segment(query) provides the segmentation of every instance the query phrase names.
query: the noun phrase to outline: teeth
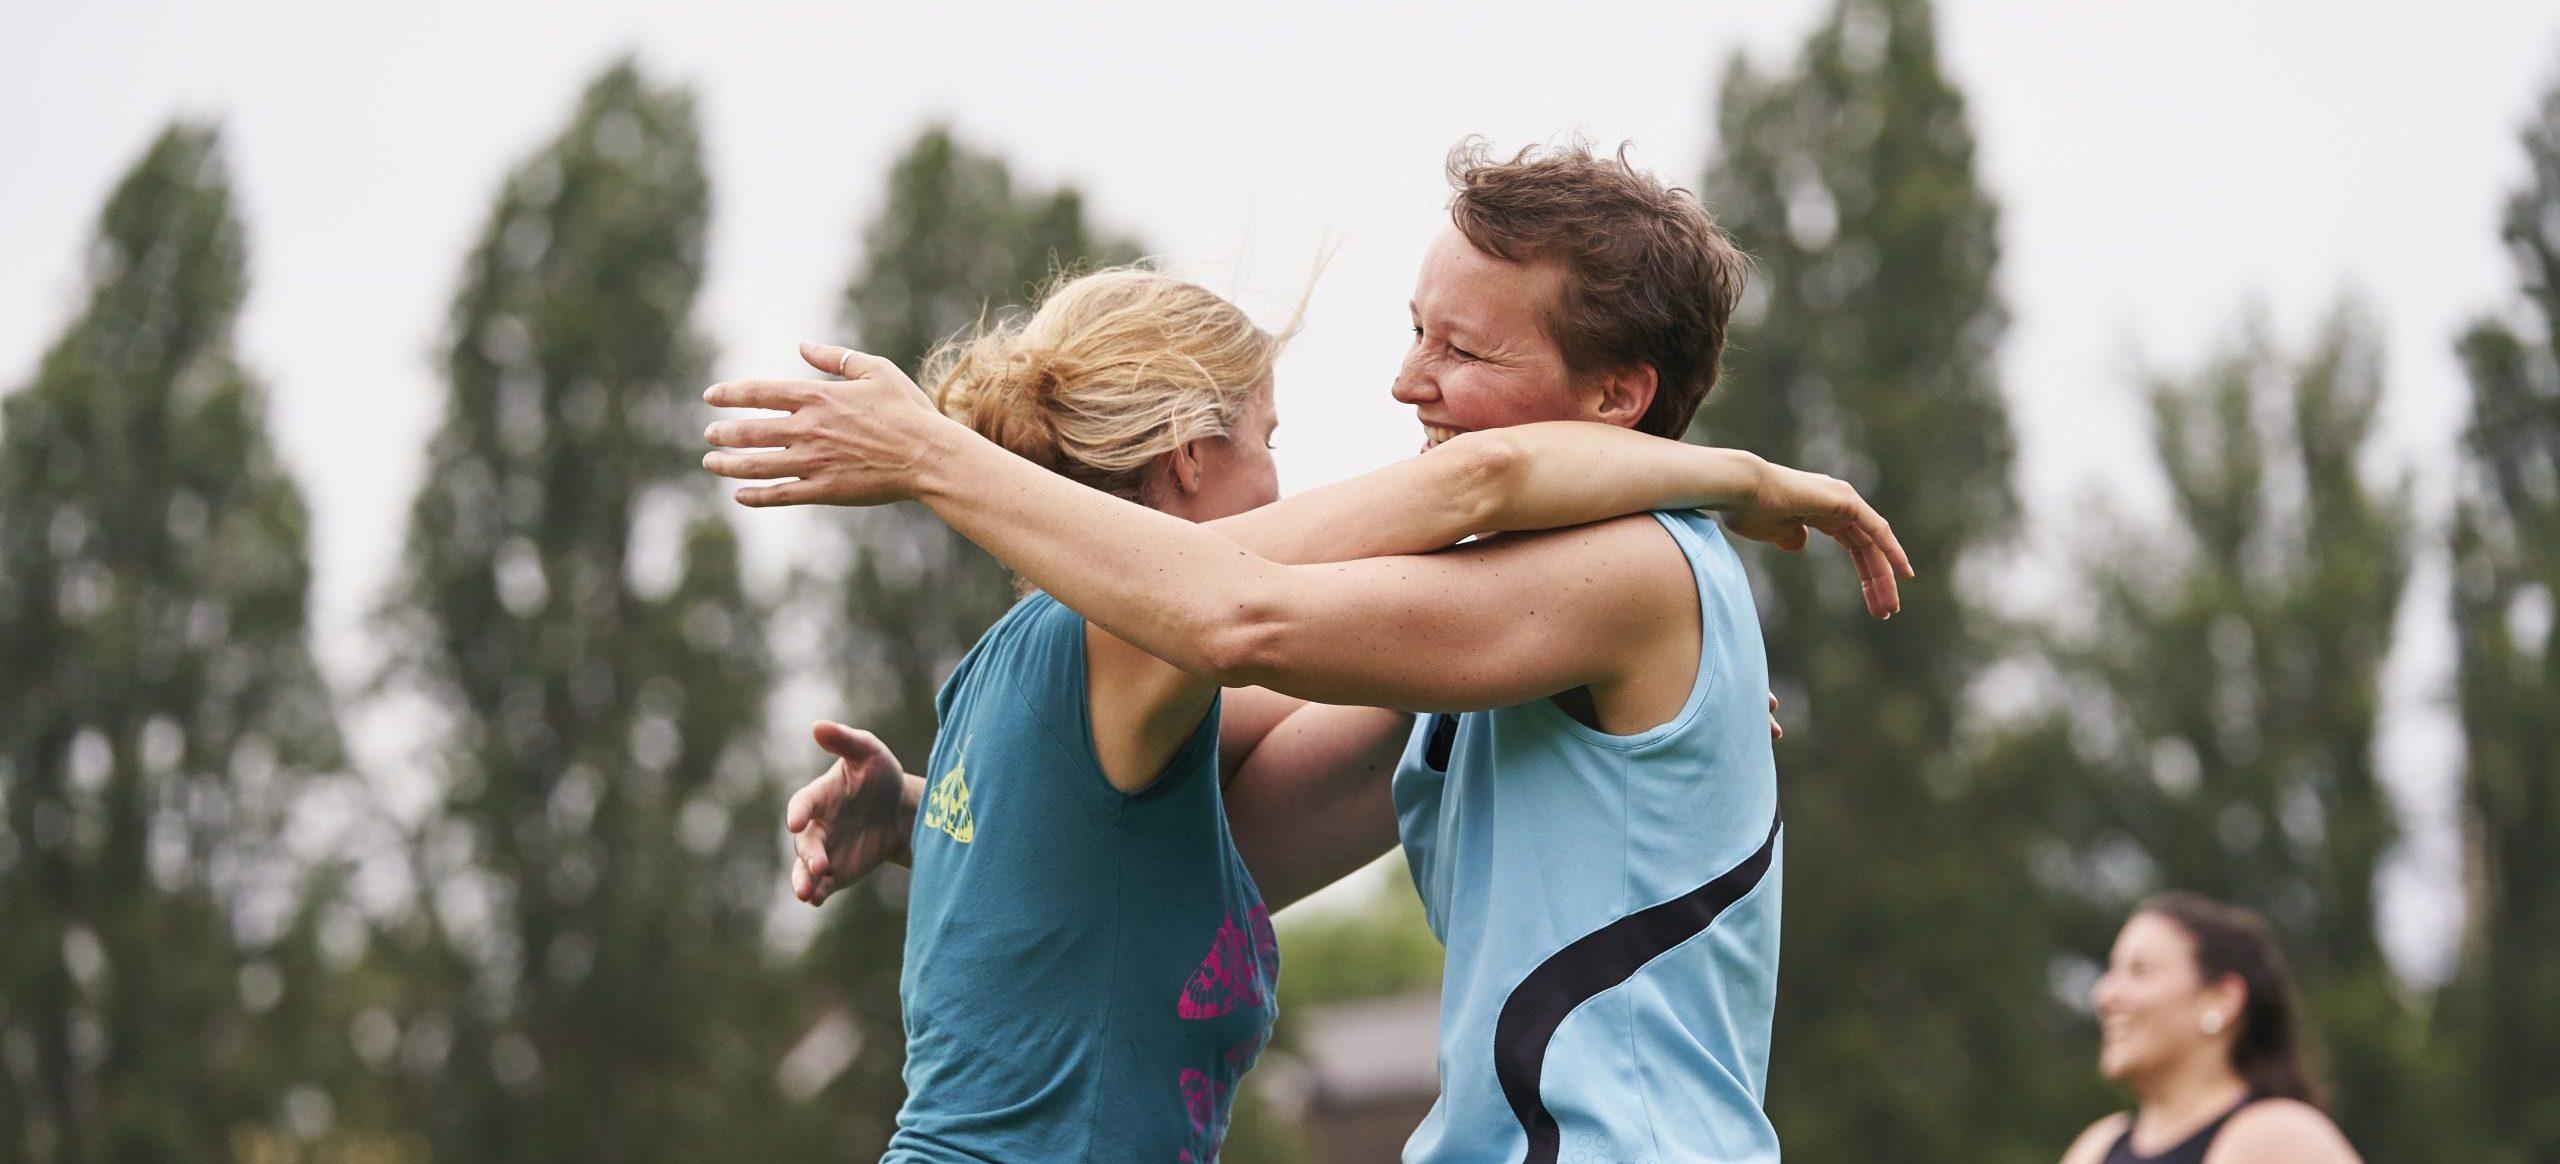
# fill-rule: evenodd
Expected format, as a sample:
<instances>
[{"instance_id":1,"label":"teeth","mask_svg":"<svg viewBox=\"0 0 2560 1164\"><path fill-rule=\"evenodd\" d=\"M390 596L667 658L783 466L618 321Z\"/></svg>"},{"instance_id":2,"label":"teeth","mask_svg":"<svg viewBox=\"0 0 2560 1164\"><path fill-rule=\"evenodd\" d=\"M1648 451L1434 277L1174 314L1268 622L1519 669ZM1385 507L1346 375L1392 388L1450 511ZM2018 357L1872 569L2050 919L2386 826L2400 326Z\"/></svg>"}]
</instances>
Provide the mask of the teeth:
<instances>
[{"instance_id":1,"label":"teeth","mask_svg":"<svg viewBox=\"0 0 2560 1164\"><path fill-rule=\"evenodd\" d=\"M1457 430L1429 425L1424 425L1429 444L1435 446L1448 440L1457 435Z\"/></svg>"}]
</instances>

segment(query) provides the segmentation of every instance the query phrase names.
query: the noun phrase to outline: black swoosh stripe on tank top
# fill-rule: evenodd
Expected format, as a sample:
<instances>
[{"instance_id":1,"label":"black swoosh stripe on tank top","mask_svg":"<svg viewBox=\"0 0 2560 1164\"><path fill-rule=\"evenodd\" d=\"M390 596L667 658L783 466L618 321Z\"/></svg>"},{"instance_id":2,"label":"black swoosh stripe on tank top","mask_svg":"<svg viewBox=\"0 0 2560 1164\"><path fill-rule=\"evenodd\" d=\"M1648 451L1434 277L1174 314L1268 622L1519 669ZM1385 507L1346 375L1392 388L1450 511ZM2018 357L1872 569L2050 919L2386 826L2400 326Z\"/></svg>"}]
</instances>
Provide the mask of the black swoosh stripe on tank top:
<instances>
[{"instance_id":1,"label":"black swoosh stripe on tank top","mask_svg":"<svg viewBox=\"0 0 2560 1164\"><path fill-rule=\"evenodd\" d=\"M1494 1051L1497 1079L1528 1140L1525 1164L1554 1164L1560 1153L1561 1129L1539 1095L1543 1063L1554 1035L1568 1014L1593 997L1626 981L1651 960L1703 932L1727 909L1758 885L1772 864L1781 821L1775 819L1763 845L1738 865L1688 893L1621 918L1570 943L1534 968L1508 996L1496 1020Z\"/></svg>"},{"instance_id":2,"label":"black swoosh stripe on tank top","mask_svg":"<svg viewBox=\"0 0 2560 1164\"><path fill-rule=\"evenodd\" d=\"M1433 771L1445 774L1449 765L1459 722L1459 715L1438 712L1432 718L1431 730L1426 741L1425 762Z\"/></svg>"}]
</instances>

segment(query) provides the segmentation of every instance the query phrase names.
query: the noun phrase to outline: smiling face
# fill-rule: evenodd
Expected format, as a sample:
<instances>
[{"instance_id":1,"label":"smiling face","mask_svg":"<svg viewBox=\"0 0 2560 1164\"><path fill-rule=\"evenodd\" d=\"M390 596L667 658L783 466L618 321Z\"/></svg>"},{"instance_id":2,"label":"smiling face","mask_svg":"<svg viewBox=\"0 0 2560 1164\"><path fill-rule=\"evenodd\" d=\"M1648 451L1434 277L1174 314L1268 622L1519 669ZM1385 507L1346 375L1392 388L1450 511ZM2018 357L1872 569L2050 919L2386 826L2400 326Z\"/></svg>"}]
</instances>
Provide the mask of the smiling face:
<instances>
[{"instance_id":1,"label":"smiling face","mask_svg":"<svg viewBox=\"0 0 2560 1164\"><path fill-rule=\"evenodd\" d=\"M1562 287L1563 271L1553 264L1512 262L1484 253L1453 227L1443 229L1426 254L1411 306L1413 339L1392 389L1396 400L1414 406L1426 434L1425 449L1463 432L1557 419L1601 419L1598 395L1580 391L1545 320Z\"/></svg>"},{"instance_id":2,"label":"smiling face","mask_svg":"<svg viewBox=\"0 0 2560 1164\"><path fill-rule=\"evenodd\" d=\"M2101 1027L2100 1072L2113 1081L2132 1083L2200 1055L2228 1063L2230 1042L2236 1034L2243 990L2234 978L2208 984L2198 975L2193 938L2175 922L2154 912L2137 913L2121 930L2111 952L2109 967L2093 987L2092 998ZM2206 1026L2215 1026L2217 1034L2205 1034Z\"/></svg>"}]
</instances>

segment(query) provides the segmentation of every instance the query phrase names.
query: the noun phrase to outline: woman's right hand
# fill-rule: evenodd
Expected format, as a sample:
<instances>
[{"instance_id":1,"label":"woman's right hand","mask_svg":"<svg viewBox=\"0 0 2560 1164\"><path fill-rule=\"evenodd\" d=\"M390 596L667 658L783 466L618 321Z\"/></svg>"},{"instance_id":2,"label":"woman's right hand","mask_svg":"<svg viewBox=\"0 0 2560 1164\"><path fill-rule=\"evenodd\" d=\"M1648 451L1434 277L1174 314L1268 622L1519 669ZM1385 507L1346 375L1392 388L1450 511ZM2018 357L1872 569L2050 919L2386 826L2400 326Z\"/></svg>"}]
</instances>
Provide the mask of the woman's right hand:
<instances>
[{"instance_id":1,"label":"woman's right hand","mask_svg":"<svg viewBox=\"0 0 2560 1164\"><path fill-rule=\"evenodd\" d=\"M794 896L815 906L836 890L861 879L885 862L905 863L923 781L905 774L896 757L873 734L830 721L820 721L812 731L819 745L836 756L835 764L789 799L785 827L793 836L794 867L792 877Z\"/></svg>"},{"instance_id":2,"label":"woman's right hand","mask_svg":"<svg viewBox=\"0 0 2560 1164\"><path fill-rule=\"evenodd\" d=\"M1806 472L1764 461L1757 486L1746 501L1722 507L1725 526L1738 536L1767 543L1791 552L1804 549L1808 527L1840 542L1853 556L1869 612L1877 618L1888 618L1900 608L1897 579L1914 577L1913 569L1885 519L1847 482L1825 475Z\"/></svg>"}]
</instances>

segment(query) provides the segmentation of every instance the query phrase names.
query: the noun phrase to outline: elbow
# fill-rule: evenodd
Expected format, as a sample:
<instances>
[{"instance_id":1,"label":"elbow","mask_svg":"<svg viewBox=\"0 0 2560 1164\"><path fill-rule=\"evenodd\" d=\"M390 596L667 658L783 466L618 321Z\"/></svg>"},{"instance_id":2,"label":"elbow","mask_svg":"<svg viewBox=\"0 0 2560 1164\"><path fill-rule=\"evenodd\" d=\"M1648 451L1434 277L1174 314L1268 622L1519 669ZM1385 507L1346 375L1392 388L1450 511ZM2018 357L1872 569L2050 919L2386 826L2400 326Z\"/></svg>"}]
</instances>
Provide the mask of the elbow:
<instances>
[{"instance_id":1,"label":"elbow","mask_svg":"<svg viewBox=\"0 0 2560 1164\"><path fill-rule=\"evenodd\" d=\"M1232 601L1206 621L1199 638L1196 674L1223 687L1268 686L1286 668L1283 647L1289 638L1273 604L1248 599Z\"/></svg>"},{"instance_id":2,"label":"elbow","mask_svg":"<svg viewBox=\"0 0 2560 1164\"><path fill-rule=\"evenodd\" d=\"M1454 481L1472 530L1480 532L1504 528L1504 518L1516 510L1528 471L1527 454L1514 434L1501 430L1481 430L1460 434L1430 452L1430 456L1454 458Z\"/></svg>"}]
</instances>

